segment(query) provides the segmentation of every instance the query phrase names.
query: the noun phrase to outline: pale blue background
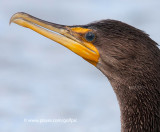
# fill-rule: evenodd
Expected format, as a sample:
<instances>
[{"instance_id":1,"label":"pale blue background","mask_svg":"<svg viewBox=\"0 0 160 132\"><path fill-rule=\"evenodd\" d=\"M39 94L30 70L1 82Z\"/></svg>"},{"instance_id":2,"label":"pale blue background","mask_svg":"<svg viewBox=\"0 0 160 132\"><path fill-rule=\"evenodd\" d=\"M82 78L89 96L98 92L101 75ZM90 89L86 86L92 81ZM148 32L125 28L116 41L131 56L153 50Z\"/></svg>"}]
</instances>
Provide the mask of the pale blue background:
<instances>
[{"instance_id":1,"label":"pale blue background","mask_svg":"<svg viewBox=\"0 0 160 132\"><path fill-rule=\"evenodd\" d=\"M35 16L52 22L71 25L80 24L86 24L95 20L108 19L116 19L125 22L145 31L158 43L160 43L160 0L77 0L0 0L0 132L108 132L120 132L120 113L116 97L106 77L101 72L78 56L71 52L67 49L56 43L32 31L13 24L9 27L9 20L12 15L17 12L26 12ZM78 122L73 124L53 123L45 123L41 124L37 123L26 123L22 120L25 118L30 119L38 119L43 118L47 119L62 118L76 118Z\"/></svg>"}]
</instances>

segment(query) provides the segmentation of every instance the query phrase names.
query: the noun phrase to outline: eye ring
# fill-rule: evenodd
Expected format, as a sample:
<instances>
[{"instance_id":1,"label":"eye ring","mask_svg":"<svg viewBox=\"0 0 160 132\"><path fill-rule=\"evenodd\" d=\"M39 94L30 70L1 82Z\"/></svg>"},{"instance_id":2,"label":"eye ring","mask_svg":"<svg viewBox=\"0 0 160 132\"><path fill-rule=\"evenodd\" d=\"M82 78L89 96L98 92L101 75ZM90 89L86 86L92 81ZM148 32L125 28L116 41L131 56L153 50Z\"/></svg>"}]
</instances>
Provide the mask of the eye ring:
<instances>
[{"instance_id":1,"label":"eye ring","mask_svg":"<svg viewBox=\"0 0 160 132\"><path fill-rule=\"evenodd\" d=\"M85 40L89 42L92 42L95 38L95 34L94 33L89 31L89 33L88 31L85 35Z\"/></svg>"}]
</instances>

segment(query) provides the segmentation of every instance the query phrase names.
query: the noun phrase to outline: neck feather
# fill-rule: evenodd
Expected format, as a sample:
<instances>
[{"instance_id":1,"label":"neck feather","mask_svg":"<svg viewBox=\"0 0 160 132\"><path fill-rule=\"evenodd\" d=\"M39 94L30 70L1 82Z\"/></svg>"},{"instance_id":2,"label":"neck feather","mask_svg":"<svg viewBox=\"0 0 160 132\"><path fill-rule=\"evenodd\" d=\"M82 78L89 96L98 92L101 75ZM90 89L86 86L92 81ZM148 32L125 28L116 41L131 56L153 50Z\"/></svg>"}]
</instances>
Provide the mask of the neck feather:
<instances>
[{"instance_id":1,"label":"neck feather","mask_svg":"<svg viewBox=\"0 0 160 132\"><path fill-rule=\"evenodd\" d=\"M137 83L132 80L132 83L128 83L133 85L123 84L119 83L121 82L115 82L114 80L110 80L111 83L118 99L121 113L121 128L122 132L140 132L144 131L151 132L159 132L160 130L160 80L156 79L157 81L151 81L147 83L143 83L144 79L140 78L142 79L139 79L139 83Z\"/></svg>"}]
</instances>

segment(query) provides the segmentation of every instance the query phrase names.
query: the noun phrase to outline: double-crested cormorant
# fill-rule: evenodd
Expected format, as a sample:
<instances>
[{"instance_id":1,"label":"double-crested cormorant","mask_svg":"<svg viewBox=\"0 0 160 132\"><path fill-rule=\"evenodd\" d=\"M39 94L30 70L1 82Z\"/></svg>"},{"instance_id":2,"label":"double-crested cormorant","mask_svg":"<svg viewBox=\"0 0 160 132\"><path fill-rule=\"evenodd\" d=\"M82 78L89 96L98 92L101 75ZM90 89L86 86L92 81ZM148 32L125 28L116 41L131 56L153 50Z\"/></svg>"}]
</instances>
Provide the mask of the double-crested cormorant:
<instances>
[{"instance_id":1,"label":"double-crested cormorant","mask_svg":"<svg viewBox=\"0 0 160 132\"><path fill-rule=\"evenodd\" d=\"M81 25L71 26L61 25L45 21L32 16L25 13L17 13L13 15L10 21L22 26L29 28L39 33L44 36L53 40L61 44L80 56L103 72L103 73L109 80L116 94L119 103L121 114L121 132L160 132L160 51L156 43L146 34L140 30L119 21L111 20L104 20L86 25Z\"/></svg>"}]
</instances>

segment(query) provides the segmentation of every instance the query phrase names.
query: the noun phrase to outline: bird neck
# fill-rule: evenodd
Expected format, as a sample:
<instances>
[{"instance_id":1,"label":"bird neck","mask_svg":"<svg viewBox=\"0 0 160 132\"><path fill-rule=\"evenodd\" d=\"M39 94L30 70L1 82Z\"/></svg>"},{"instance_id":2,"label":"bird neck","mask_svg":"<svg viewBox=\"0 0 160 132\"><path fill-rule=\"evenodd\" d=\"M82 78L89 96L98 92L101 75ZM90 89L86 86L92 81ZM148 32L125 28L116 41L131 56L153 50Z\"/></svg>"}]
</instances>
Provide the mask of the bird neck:
<instances>
[{"instance_id":1,"label":"bird neck","mask_svg":"<svg viewBox=\"0 0 160 132\"><path fill-rule=\"evenodd\" d=\"M147 131L152 132L156 132L160 131L160 80L157 79L157 77L153 79L158 81L153 81L143 83L144 79L144 78L139 79L139 83L137 83L132 80L132 83L130 82L131 85L126 84L122 84L119 82L115 82L114 80L110 80L111 83L118 99L121 113L121 128L122 132L133 132L131 131L138 132Z\"/></svg>"},{"instance_id":2,"label":"bird neck","mask_svg":"<svg viewBox=\"0 0 160 132\"><path fill-rule=\"evenodd\" d=\"M109 63L109 62L102 58L100 58L97 68L101 70L103 74L107 77L111 84L116 94L119 103L121 114L121 128L122 132L160 132L160 62L159 57L160 59L160 54L159 49L155 49L154 54L146 54L142 57L138 58L142 60L141 61L137 60L136 61L134 60L129 63L122 63L121 60L114 62L114 61Z\"/></svg>"}]
</instances>

